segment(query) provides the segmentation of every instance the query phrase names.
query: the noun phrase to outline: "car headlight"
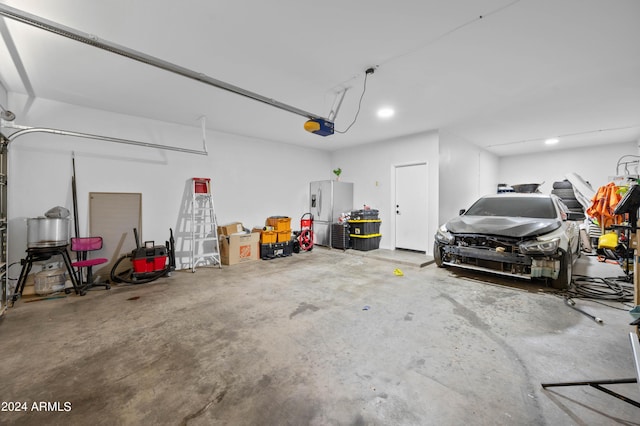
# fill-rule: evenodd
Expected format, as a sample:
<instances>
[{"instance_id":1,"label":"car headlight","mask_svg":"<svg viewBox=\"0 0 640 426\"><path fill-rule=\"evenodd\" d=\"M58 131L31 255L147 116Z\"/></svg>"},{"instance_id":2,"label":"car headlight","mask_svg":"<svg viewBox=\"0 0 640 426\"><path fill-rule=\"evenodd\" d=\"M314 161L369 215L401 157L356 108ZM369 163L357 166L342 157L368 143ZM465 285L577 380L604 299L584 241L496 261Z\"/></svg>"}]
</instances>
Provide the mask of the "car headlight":
<instances>
[{"instance_id":1,"label":"car headlight","mask_svg":"<svg viewBox=\"0 0 640 426\"><path fill-rule=\"evenodd\" d=\"M556 253L558 249L560 241L559 237L554 239L546 241L540 241L536 240L528 241L520 243L519 247L521 254L540 254L551 255Z\"/></svg>"},{"instance_id":2,"label":"car headlight","mask_svg":"<svg viewBox=\"0 0 640 426\"><path fill-rule=\"evenodd\" d=\"M448 232L445 225L442 225L438 230L435 236L436 240L441 243L446 244L452 244L455 242L455 238L452 234Z\"/></svg>"}]
</instances>

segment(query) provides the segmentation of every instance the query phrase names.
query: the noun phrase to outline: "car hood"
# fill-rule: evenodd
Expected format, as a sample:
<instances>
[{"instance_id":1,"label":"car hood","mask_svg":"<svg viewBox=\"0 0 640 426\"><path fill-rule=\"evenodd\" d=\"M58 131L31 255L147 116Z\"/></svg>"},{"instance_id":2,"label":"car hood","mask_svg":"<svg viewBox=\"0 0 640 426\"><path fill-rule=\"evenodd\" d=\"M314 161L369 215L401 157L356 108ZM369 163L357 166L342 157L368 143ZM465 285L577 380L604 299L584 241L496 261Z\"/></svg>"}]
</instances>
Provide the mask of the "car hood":
<instances>
[{"instance_id":1,"label":"car hood","mask_svg":"<svg viewBox=\"0 0 640 426\"><path fill-rule=\"evenodd\" d=\"M534 237L549 233L561 227L562 223L559 219L549 219L500 217L492 216L467 216L463 215L449 221L446 225L447 230L452 233L475 234L485 234L517 238Z\"/></svg>"}]
</instances>

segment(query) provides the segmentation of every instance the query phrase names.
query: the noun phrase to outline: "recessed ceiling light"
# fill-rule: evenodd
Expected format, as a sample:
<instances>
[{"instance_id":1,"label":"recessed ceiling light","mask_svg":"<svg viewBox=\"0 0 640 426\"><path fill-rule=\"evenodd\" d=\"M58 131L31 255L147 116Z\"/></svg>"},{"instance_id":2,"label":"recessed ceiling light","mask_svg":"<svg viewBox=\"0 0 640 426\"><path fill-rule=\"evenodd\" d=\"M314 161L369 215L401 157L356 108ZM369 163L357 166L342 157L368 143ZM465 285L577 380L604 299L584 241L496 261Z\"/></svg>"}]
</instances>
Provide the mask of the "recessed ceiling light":
<instances>
[{"instance_id":1,"label":"recessed ceiling light","mask_svg":"<svg viewBox=\"0 0 640 426\"><path fill-rule=\"evenodd\" d=\"M557 144L559 141L559 139L555 138L550 138L545 140L545 144L550 145Z\"/></svg>"},{"instance_id":2,"label":"recessed ceiling light","mask_svg":"<svg viewBox=\"0 0 640 426\"><path fill-rule=\"evenodd\" d=\"M377 115L379 118L383 118L384 119L392 117L395 113L395 111L391 108L386 107L378 110Z\"/></svg>"}]
</instances>

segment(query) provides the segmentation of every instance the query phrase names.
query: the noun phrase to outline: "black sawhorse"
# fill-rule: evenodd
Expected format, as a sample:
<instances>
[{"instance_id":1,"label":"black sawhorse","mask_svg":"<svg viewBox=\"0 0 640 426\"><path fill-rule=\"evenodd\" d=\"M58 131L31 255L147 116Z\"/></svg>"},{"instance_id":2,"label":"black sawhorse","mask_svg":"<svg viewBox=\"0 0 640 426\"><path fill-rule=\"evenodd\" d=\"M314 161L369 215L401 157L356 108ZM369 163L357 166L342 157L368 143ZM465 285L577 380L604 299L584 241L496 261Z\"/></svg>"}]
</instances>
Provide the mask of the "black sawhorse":
<instances>
[{"instance_id":1,"label":"black sawhorse","mask_svg":"<svg viewBox=\"0 0 640 426\"><path fill-rule=\"evenodd\" d=\"M14 294L10 297L12 305L21 297L27 280L28 275L32 267L33 262L48 260L55 255L60 255L63 259L70 279L76 294L84 295L85 293L78 283L72 264L71 259L67 250L68 244L61 246L28 248L26 258L21 260L22 268ZM68 293L69 289L64 291Z\"/></svg>"},{"instance_id":2,"label":"black sawhorse","mask_svg":"<svg viewBox=\"0 0 640 426\"><path fill-rule=\"evenodd\" d=\"M637 333L631 332L629 336L631 344L635 369L636 374L635 378L604 380L596 380L573 382L549 383L544 383L540 385L544 388L555 387L578 386L589 386L615 397L621 400L637 407L640 407L640 402L630 399L625 396L604 387L603 385L636 383L640 383L640 345Z\"/></svg>"}]
</instances>

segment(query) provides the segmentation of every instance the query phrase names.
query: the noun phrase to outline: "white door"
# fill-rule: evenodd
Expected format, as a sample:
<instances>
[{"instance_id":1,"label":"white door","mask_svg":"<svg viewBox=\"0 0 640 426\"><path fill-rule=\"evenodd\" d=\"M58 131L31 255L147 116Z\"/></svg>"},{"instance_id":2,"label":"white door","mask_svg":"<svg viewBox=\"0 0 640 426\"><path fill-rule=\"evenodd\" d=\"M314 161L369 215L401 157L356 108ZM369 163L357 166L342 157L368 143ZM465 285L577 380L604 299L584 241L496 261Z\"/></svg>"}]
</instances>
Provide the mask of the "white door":
<instances>
[{"instance_id":1,"label":"white door","mask_svg":"<svg viewBox=\"0 0 640 426\"><path fill-rule=\"evenodd\" d=\"M395 167L395 231L396 239L395 248L420 251L426 253L428 236L427 199L428 184L427 163L418 164Z\"/></svg>"}]
</instances>

